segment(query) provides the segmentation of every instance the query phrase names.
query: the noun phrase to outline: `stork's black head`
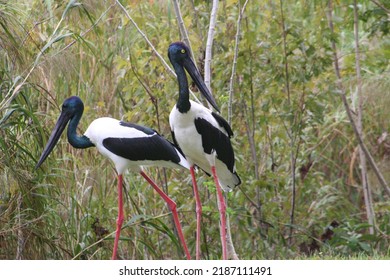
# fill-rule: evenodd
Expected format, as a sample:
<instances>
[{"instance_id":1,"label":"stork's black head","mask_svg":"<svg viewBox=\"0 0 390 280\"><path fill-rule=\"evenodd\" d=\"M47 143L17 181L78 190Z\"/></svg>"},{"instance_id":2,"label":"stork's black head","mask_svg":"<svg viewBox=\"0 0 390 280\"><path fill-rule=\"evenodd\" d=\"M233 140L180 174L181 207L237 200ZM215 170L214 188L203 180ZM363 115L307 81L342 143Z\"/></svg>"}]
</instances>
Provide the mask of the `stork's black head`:
<instances>
[{"instance_id":1,"label":"stork's black head","mask_svg":"<svg viewBox=\"0 0 390 280\"><path fill-rule=\"evenodd\" d=\"M219 112L219 109L214 98L207 87L201 75L197 69L190 55L190 51L188 47L182 42L175 42L170 45L168 49L168 56L171 62L174 67L176 72L179 71L176 69L184 68L189 74L202 94L213 107ZM180 80L179 83L180 86Z\"/></svg>"},{"instance_id":2,"label":"stork's black head","mask_svg":"<svg viewBox=\"0 0 390 280\"><path fill-rule=\"evenodd\" d=\"M62 113L66 113L67 115L71 117L78 113L82 113L84 109L84 105L82 101L79 97L75 96L71 96L64 101L62 107Z\"/></svg>"},{"instance_id":3,"label":"stork's black head","mask_svg":"<svg viewBox=\"0 0 390 280\"><path fill-rule=\"evenodd\" d=\"M83 102L80 98L76 96L71 97L67 98L64 102L62 106L62 110L57 122L50 136L47 144L35 168L36 170L42 164L53 149L67 125L72 119L76 120L75 123L75 128L83 112L84 108Z\"/></svg>"},{"instance_id":4,"label":"stork's black head","mask_svg":"<svg viewBox=\"0 0 390 280\"><path fill-rule=\"evenodd\" d=\"M182 42L175 42L170 45L168 49L168 56L172 64L175 62L179 63L179 64L183 65L185 59L190 59L190 51L188 47Z\"/></svg>"}]
</instances>

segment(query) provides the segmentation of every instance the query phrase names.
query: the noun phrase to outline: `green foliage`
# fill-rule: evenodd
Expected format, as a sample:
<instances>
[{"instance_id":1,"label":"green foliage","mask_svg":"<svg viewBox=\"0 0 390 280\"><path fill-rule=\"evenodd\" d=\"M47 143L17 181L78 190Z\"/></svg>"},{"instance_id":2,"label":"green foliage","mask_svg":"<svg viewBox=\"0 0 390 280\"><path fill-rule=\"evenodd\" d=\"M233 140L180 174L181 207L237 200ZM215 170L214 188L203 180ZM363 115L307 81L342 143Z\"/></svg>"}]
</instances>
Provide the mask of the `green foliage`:
<instances>
[{"instance_id":1,"label":"green foliage","mask_svg":"<svg viewBox=\"0 0 390 280\"><path fill-rule=\"evenodd\" d=\"M111 254L117 212L116 197L116 178L113 165L95 150L75 150L62 138L41 169L33 170L57 118L62 101L72 95L79 95L86 105L79 129L81 134L94 118L110 116L150 126L169 138L168 116L177 96L177 82L166 69L120 8L109 1L0 1L0 259L109 259ZM377 228L374 235L368 234L363 198L356 140L336 91L331 42L336 41L340 56L343 81L350 91L349 101L355 105L355 68L353 10L348 1L338 1L334 9L336 37L330 33L326 15L327 1L249 1L242 22L234 90L232 126L236 136L232 139L235 150L237 170L242 180L242 186L228 194L228 208L234 245L241 259L303 259L309 251L301 249L315 242L319 247L310 253L313 258L389 258L390 214L388 200L373 173L369 170L369 181L372 187ZM359 1L360 42L362 53L361 64L365 104L363 124L366 144L389 182L389 121L390 91L389 66L390 54L389 21L385 11L370 1ZM146 259L182 259L184 255L174 229L167 206L152 189L137 174L129 173L125 178L125 223L119 247L121 258ZM220 0L213 52L211 86L223 116L227 119L229 97L228 88L233 60L237 18L244 1ZM133 19L166 61L168 44L181 39L171 1L121 1ZM195 251L195 231L196 225L190 175L184 172L152 168L147 171L169 194L178 206L181 223L191 252ZM202 259L219 259L221 254L215 189L211 178L199 172L198 178L203 206ZM211 6L210 1L180 1L181 10L198 65L202 68ZM333 221L340 223L330 240L320 241L324 230ZM293 184L296 188L294 224L290 218ZM387 1L378 1L388 10Z\"/></svg>"}]
</instances>

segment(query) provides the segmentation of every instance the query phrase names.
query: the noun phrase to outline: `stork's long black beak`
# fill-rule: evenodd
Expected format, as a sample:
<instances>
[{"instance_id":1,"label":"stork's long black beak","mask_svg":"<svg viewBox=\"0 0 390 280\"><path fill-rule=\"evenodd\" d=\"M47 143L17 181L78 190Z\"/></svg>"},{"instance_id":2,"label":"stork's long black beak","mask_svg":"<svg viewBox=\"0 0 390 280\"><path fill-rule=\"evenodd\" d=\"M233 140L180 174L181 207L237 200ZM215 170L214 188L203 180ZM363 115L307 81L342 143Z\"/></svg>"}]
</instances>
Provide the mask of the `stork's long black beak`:
<instances>
[{"instance_id":1,"label":"stork's long black beak","mask_svg":"<svg viewBox=\"0 0 390 280\"><path fill-rule=\"evenodd\" d=\"M202 94L206 99L214 108L216 110L220 113L220 111L216 102L214 98L207 87L201 75L193 62L190 58L186 58L188 59L185 59L183 65Z\"/></svg>"},{"instance_id":2,"label":"stork's long black beak","mask_svg":"<svg viewBox=\"0 0 390 280\"><path fill-rule=\"evenodd\" d=\"M63 111L59 117L55 126L46 145L38 162L35 167L35 169L38 169L48 156L51 152L58 141L65 128L69 121L71 117L68 113Z\"/></svg>"}]
</instances>

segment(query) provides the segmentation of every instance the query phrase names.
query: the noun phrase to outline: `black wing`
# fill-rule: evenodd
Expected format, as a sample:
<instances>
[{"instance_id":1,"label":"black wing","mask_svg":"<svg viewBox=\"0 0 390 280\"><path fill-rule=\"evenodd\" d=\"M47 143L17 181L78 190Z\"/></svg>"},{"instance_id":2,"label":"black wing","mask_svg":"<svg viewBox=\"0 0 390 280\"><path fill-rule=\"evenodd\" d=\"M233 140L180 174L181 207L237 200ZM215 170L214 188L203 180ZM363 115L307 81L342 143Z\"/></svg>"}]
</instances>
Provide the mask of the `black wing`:
<instances>
[{"instance_id":1,"label":"black wing","mask_svg":"<svg viewBox=\"0 0 390 280\"><path fill-rule=\"evenodd\" d=\"M137 129L138 130L143 132L148 135L152 135L156 133L158 134L154 129L144 126L143 126L136 124L128 122L120 121L120 125L123 126L124 126Z\"/></svg>"},{"instance_id":2,"label":"black wing","mask_svg":"<svg viewBox=\"0 0 390 280\"><path fill-rule=\"evenodd\" d=\"M221 127L223 127L226 131L229 137L231 137L233 136L233 132L230 126L226 120L222 117L216 113L215 112L211 112L212 115Z\"/></svg>"},{"instance_id":3,"label":"black wing","mask_svg":"<svg viewBox=\"0 0 390 280\"><path fill-rule=\"evenodd\" d=\"M229 137L220 130L211 124L206 120L202 118L195 119L195 125L198 132L201 135L203 148L205 153L210 154L214 151L216 151L217 157L220 160L225 163L228 168L231 172L234 172L234 152L230 141L230 137L232 134L231 128L228 124L222 117L218 116L217 122L220 123L218 120L223 120L223 122L231 132L227 130ZM223 124L222 127L226 128Z\"/></svg>"},{"instance_id":4,"label":"black wing","mask_svg":"<svg viewBox=\"0 0 390 280\"><path fill-rule=\"evenodd\" d=\"M161 136L156 133L155 135L147 137L131 138L107 138L103 140L103 146L113 153L119 156L127 159L133 161L139 161L148 160L155 161L159 160L170 161L178 164L180 162L180 158L173 144Z\"/></svg>"}]
</instances>

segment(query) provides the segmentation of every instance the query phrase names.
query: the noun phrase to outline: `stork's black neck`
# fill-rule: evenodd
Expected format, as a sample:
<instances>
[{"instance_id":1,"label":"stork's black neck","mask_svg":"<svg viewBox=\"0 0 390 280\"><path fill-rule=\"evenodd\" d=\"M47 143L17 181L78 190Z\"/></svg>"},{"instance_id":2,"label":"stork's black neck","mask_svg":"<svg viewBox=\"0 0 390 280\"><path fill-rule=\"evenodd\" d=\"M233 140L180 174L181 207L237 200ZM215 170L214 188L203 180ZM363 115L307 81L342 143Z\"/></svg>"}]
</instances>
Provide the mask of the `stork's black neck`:
<instances>
[{"instance_id":1,"label":"stork's black neck","mask_svg":"<svg viewBox=\"0 0 390 280\"><path fill-rule=\"evenodd\" d=\"M186 74L183 66L182 66L177 63L173 63L174 68L177 75L178 84L179 86L179 97L176 106L180 113L185 113L189 111L191 106L189 99L189 95L188 82Z\"/></svg>"},{"instance_id":2,"label":"stork's black neck","mask_svg":"<svg viewBox=\"0 0 390 280\"><path fill-rule=\"evenodd\" d=\"M77 135L77 127L79 122L81 118L82 112L79 112L73 116L69 123L67 133L68 140L71 145L75 148L79 149L83 149L91 147L95 146L94 145L90 140L89 138L84 135Z\"/></svg>"}]
</instances>

